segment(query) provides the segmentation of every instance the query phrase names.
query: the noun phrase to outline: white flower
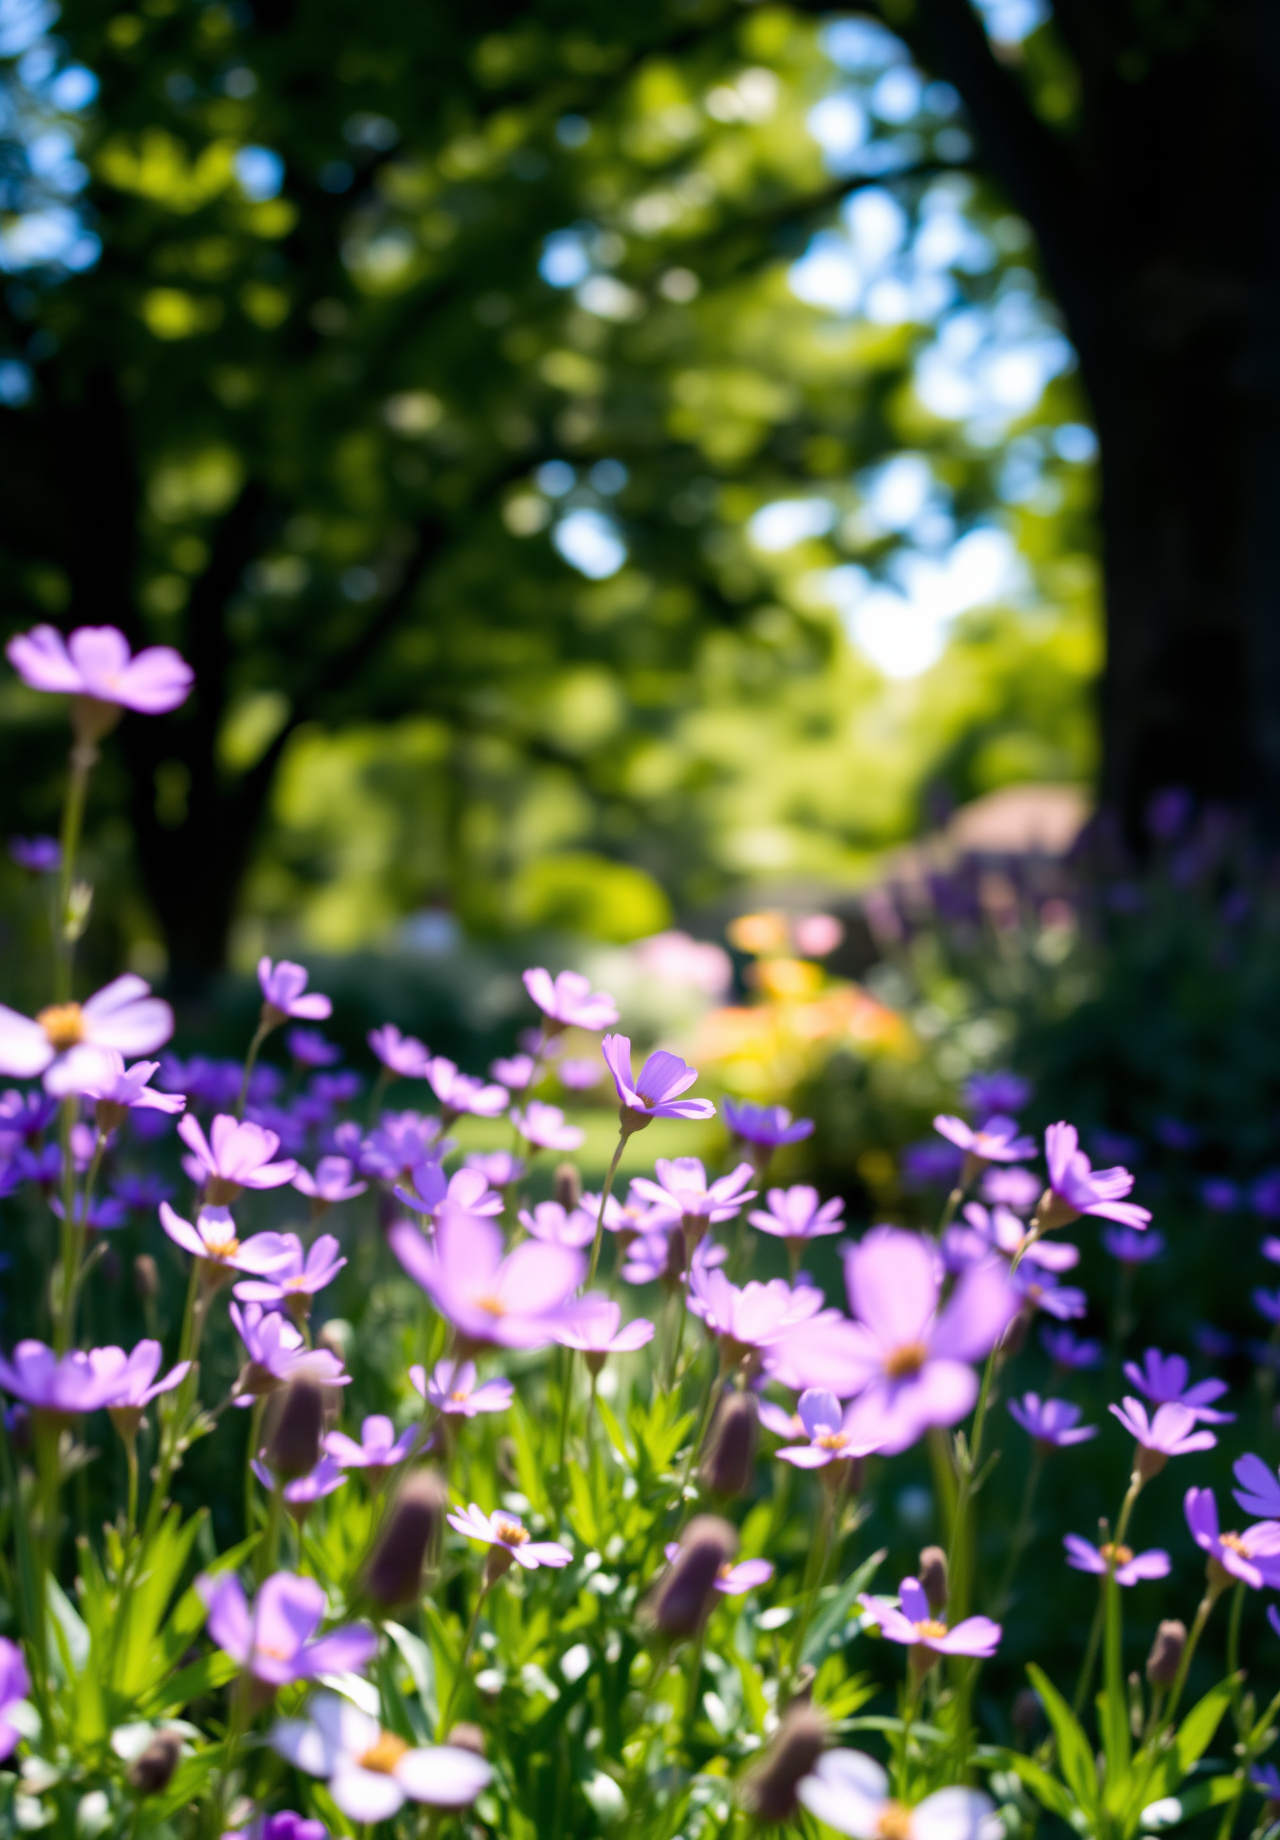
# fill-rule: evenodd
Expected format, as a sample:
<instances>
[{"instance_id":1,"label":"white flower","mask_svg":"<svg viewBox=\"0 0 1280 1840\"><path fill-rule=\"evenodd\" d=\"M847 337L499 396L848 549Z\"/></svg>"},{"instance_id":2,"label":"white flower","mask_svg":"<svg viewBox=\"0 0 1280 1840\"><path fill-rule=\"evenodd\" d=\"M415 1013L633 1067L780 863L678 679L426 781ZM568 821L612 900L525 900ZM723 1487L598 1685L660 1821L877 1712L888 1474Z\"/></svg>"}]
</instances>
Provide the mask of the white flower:
<instances>
[{"instance_id":1,"label":"white flower","mask_svg":"<svg viewBox=\"0 0 1280 1840\"><path fill-rule=\"evenodd\" d=\"M295 1767L328 1780L329 1793L342 1813L355 1822L372 1823L391 1818L407 1799L446 1808L467 1807L492 1779L491 1765L471 1751L449 1745L412 1748L402 1738L383 1729L378 1721L335 1694L319 1693L311 1700L311 1718L278 1722L271 1735L271 1746Z\"/></svg>"},{"instance_id":2,"label":"white flower","mask_svg":"<svg viewBox=\"0 0 1280 1840\"><path fill-rule=\"evenodd\" d=\"M83 1079L109 1079L115 1071L114 1059L102 1050L114 1050L121 1055L145 1055L164 1045L173 1034L173 1012L167 1003L150 995L150 986L137 975L127 974L116 979L82 1004L69 1002L47 1006L33 1020L0 1004L0 1072L26 1078L44 1074L46 1090L58 1094L84 1090ZM68 1084L60 1075L69 1062L74 1075Z\"/></svg>"},{"instance_id":3,"label":"white flower","mask_svg":"<svg viewBox=\"0 0 1280 1840\"><path fill-rule=\"evenodd\" d=\"M961 1787L943 1789L910 1808L887 1797L888 1779L880 1765L861 1752L838 1749L823 1754L812 1773L798 1785L797 1794L802 1805L822 1822L855 1840L993 1840L1002 1830L988 1797L977 1791Z\"/></svg>"}]
</instances>

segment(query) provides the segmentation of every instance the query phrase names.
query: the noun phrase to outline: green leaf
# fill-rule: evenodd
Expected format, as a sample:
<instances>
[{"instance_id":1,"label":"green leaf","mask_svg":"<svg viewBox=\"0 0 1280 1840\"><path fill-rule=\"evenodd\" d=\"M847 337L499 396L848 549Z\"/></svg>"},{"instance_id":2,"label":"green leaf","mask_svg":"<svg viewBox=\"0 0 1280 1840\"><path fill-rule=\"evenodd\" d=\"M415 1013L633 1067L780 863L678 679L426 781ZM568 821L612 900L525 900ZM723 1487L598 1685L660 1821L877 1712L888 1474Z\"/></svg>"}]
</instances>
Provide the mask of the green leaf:
<instances>
[{"instance_id":1,"label":"green leaf","mask_svg":"<svg viewBox=\"0 0 1280 1840\"><path fill-rule=\"evenodd\" d=\"M1096 1815L1098 1804L1098 1784L1094 1757L1086 1734L1068 1705L1040 1668L1032 1664L1026 1671L1041 1700L1057 1741L1059 1766L1064 1780L1082 1810L1091 1817Z\"/></svg>"},{"instance_id":2,"label":"green leaf","mask_svg":"<svg viewBox=\"0 0 1280 1840\"><path fill-rule=\"evenodd\" d=\"M1019 1753L1005 1752L1003 1758L1005 1765L1015 1772L1046 1809L1074 1826L1081 1826L1082 1811L1065 1786L1030 1758Z\"/></svg>"},{"instance_id":3,"label":"green leaf","mask_svg":"<svg viewBox=\"0 0 1280 1840\"><path fill-rule=\"evenodd\" d=\"M430 1648L419 1636L395 1622L387 1621L383 1627L398 1651L413 1680L416 1692L425 1712L429 1724L433 1730L438 1722L439 1712L436 1693L434 1660Z\"/></svg>"},{"instance_id":4,"label":"green leaf","mask_svg":"<svg viewBox=\"0 0 1280 1840\"><path fill-rule=\"evenodd\" d=\"M1121 1588L1111 1575L1103 1584L1105 1623L1104 1660L1104 1687L1097 1697L1098 1727L1102 1740L1106 1764L1107 1802L1114 1807L1117 1797L1121 1796L1131 1757L1131 1736L1128 1704L1122 1665L1122 1623Z\"/></svg>"},{"instance_id":5,"label":"green leaf","mask_svg":"<svg viewBox=\"0 0 1280 1840\"><path fill-rule=\"evenodd\" d=\"M1151 1803L1142 1811L1141 1826L1144 1832L1161 1832L1214 1806L1220 1806L1238 1798L1244 1787L1243 1779L1235 1775L1218 1775L1179 1796L1170 1796Z\"/></svg>"},{"instance_id":6,"label":"green leaf","mask_svg":"<svg viewBox=\"0 0 1280 1840\"><path fill-rule=\"evenodd\" d=\"M1176 1735L1174 1750L1182 1777L1199 1761L1213 1738L1220 1722L1231 1702L1234 1680L1228 1678L1216 1684L1186 1715Z\"/></svg>"},{"instance_id":7,"label":"green leaf","mask_svg":"<svg viewBox=\"0 0 1280 1840\"><path fill-rule=\"evenodd\" d=\"M624 1463L631 1469L635 1466L635 1455L626 1440L625 1434L614 1413L605 1400L597 1395L596 1409L612 1445Z\"/></svg>"},{"instance_id":8,"label":"green leaf","mask_svg":"<svg viewBox=\"0 0 1280 1840\"><path fill-rule=\"evenodd\" d=\"M832 1637L842 1630L849 1618L858 1597L865 1590L887 1554L885 1549L880 1549L863 1562L816 1616L805 1640L801 1660L807 1663L819 1661L824 1654Z\"/></svg>"},{"instance_id":9,"label":"green leaf","mask_svg":"<svg viewBox=\"0 0 1280 1840\"><path fill-rule=\"evenodd\" d=\"M177 1712L190 1703L230 1681L237 1671L237 1665L232 1657L218 1649L172 1675L151 1694L140 1699L139 1708L147 1717L161 1717Z\"/></svg>"}]
</instances>

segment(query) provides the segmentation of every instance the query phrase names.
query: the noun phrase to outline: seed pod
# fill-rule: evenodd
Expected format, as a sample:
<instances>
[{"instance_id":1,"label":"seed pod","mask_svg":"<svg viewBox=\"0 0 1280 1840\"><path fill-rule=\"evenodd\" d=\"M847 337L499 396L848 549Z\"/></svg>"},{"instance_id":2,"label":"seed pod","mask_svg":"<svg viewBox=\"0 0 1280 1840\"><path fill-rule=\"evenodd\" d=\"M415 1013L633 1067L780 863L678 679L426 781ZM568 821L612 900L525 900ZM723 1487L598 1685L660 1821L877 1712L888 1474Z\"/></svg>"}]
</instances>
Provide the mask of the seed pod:
<instances>
[{"instance_id":1,"label":"seed pod","mask_svg":"<svg viewBox=\"0 0 1280 1840\"><path fill-rule=\"evenodd\" d=\"M1022 1736L1029 1736L1038 1726L1042 1713L1041 1703L1038 1695L1030 1687L1021 1689L1015 1697L1011 1711L1011 1722L1015 1730Z\"/></svg>"},{"instance_id":2,"label":"seed pod","mask_svg":"<svg viewBox=\"0 0 1280 1840\"><path fill-rule=\"evenodd\" d=\"M582 1182L580 1172L576 1166L566 1162L556 1166L553 1182L553 1199L569 1213L577 1208L581 1200L582 1192Z\"/></svg>"},{"instance_id":3,"label":"seed pod","mask_svg":"<svg viewBox=\"0 0 1280 1840\"><path fill-rule=\"evenodd\" d=\"M388 1513L363 1581L366 1594L378 1608L389 1610L418 1599L422 1594L424 1566L435 1556L447 1501L447 1490L436 1472L423 1467L407 1476Z\"/></svg>"},{"instance_id":4,"label":"seed pod","mask_svg":"<svg viewBox=\"0 0 1280 1840\"><path fill-rule=\"evenodd\" d=\"M181 1755L182 1740L179 1734L171 1731L161 1731L154 1736L127 1771L127 1783L141 1796L152 1796L160 1793L169 1785Z\"/></svg>"},{"instance_id":5,"label":"seed pod","mask_svg":"<svg viewBox=\"0 0 1280 1840\"><path fill-rule=\"evenodd\" d=\"M143 1253L136 1256L133 1262L133 1280L135 1293L139 1301L145 1304L154 1301L158 1296L160 1287L158 1269L156 1261L152 1255Z\"/></svg>"},{"instance_id":6,"label":"seed pod","mask_svg":"<svg viewBox=\"0 0 1280 1840\"><path fill-rule=\"evenodd\" d=\"M793 1702L785 1714L774 1738L760 1761L744 1780L741 1796L744 1807L761 1824L779 1824L792 1820L797 1810L796 1789L801 1780L811 1772L824 1747L827 1726L820 1713L809 1704Z\"/></svg>"},{"instance_id":7,"label":"seed pod","mask_svg":"<svg viewBox=\"0 0 1280 1840\"><path fill-rule=\"evenodd\" d=\"M272 1427L266 1447L266 1460L276 1478L286 1482L309 1474L319 1460L324 1414L324 1402L321 1386L310 1378L300 1377L287 1385L274 1412Z\"/></svg>"},{"instance_id":8,"label":"seed pod","mask_svg":"<svg viewBox=\"0 0 1280 1840\"><path fill-rule=\"evenodd\" d=\"M937 1616L945 1609L949 1594L948 1562L945 1550L933 1544L922 1550L919 1556L918 1578L932 1612Z\"/></svg>"},{"instance_id":9,"label":"seed pod","mask_svg":"<svg viewBox=\"0 0 1280 1840\"><path fill-rule=\"evenodd\" d=\"M1146 1664L1146 1677L1153 1686L1170 1687L1177 1674L1187 1640L1187 1628L1179 1619L1163 1620L1159 1625Z\"/></svg>"},{"instance_id":10,"label":"seed pod","mask_svg":"<svg viewBox=\"0 0 1280 1840\"><path fill-rule=\"evenodd\" d=\"M688 1637L697 1631L710 1609L715 1584L721 1568L731 1559L737 1548L737 1535L732 1526L717 1516L698 1516L686 1527L678 1552L656 1584L649 1603L649 1616L659 1631L672 1638Z\"/></svg>"},{"instance_id":11,"label":"seed pod","mask_svg":"<svg viewBox=\"0 0 1280 1840\"><path fill-rule=\"evenodd\" d=\"M758 1406L754 1394L734 1391L722 1400L715 1419L700 1472L703 1485L709 1493L723 1497L736 1497L746 1494L752 1483L758 1433Z\"/></svg>"}]
</instances>

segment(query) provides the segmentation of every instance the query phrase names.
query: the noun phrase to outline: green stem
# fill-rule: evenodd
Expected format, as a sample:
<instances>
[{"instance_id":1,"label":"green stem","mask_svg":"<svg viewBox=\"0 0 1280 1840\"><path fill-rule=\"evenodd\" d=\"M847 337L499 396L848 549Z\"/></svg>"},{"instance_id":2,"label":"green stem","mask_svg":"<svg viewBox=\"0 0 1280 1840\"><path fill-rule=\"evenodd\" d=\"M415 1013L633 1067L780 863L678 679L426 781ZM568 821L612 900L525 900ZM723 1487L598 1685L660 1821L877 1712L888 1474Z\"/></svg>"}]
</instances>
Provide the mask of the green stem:
<instances>
[{"instance_id":1,"label":"green stem","mask_svg":"<svg viewBox=\"0 0 1280 1840\"><path fill-rule=\"evenodd\" d=\"M75 862L81 834L89 777L99 754L96 747L75 740L70 753L70 764L62 817L61 834L62 859L58 887L58 901L54 942L55 966L55 1000L63 1004L70 1000L75 941L68 935L71 893L74 883Z\"/></svg>"},{"instance_id":2,"label":"green stem","mask_svg":"<svg viewBox=\"0 0 1280 1840\"><path fill-rule=\"evenodd\" d=\"M1161 1730L1166 1729L1173 1722L1194 1654L1204 1628L1221 1591L1210 1586L1201 1601L1186 1642L1165 1710Z\"/></svg>"},{"instance_id":3,"label":"green stem","mask_svg":"<svg viewBox=\"0 0 1280 1840\"><path fill-rule=\"evenodd\" d=\"M61 1157L61 1196L63 1211L60 1238L61 1243L60 1288L54 1343L55 1353L60 1356L70 1349L74 1336L76 1281L84 1240L84 1227L76 1221L75 1200L75 1175L72 1148L72 1131L79 1103L73 1096L63 1099L60 1110L59 1129Z\"/></svg>"},{"instance_id":4,"label":"green stem","mask_svg":"<svg viewBox=\"0 0 1280 1840\"><path fill-rule=\"evenodd\" d=\"M136 1526L138 1495L138 1465L135 1435L123 1439L127 1466L128 1482L126 1524L126 1543L131 1541Z\"/></svg>"},{"instance_id":5,"label":"green stem","mask_svg":"<svg viewBox=\"0 0 1280 1840\"><path fill-rule=\"evenodd\" d=\"M1239 1674L1239 1638L1246 1588L1244 1581L1238 1581L1233 1591L1226 1645L1227 1673L1232 1683L1232 1695L1233 1715L1238 1735L1243 1736L1243 1718L1242 1705L1243 1689Z\"/></svg>"},{"instance_id":6,"label":"green stem","mask_svg":"<svg viewBox=\"0 0 1280 1840\"><path fill-rule=\"evenodd\" d=\"M467 1663L474 1641L481 1609L490 1588L490 1582L485 1582L478 1596L466 1631L463 1647L438 1730L438 1742L444 1742L451 1727L452 1715L466 1670Z\"/></svg>"},{"instance_id":7,"label":"green stem","mask_svg":"<svg viewBox=\"0 0 1280 1840\"><path fill-rule=\"evenodd\" d=\"M818 1530L809 1554L804 1585L806 1594L793 1645L787 1680L789 1686L801 1666L804 1642L826 1571L835 1504L835 1499L830 1491L824 1489L822 1510Z\"/></svg>"},{"instance_id":8,"label":"green stem","mask_svg":"<svg viewBox=\"0 0 1280 1840\"><path fill-rule=\"evenodd\" d=\"M605 1211L611 1194L614 1180L629 1134L623 1127L619 1134L619 1139L607 1172L601 1196L585 1288L589 1289L595 1278L603 1240Z\"/></svg>"},{"instance_id":9,"label":"green stem","mask_svg":"<svg viewBox=\"0 0 1280 1840\"><path fill-rule=\"evenodd\" d=\"M275 1026L274 1021L264 1014L251 1041L245 1060L241 1085L236 1105L235 1115L238 1120L243 1117L250 1079L262 1044Z\"/></svg>"},{"instance_id":10,"label":"green stem","mask_svg":"<svg viewBox=\"0 0 1280 1840\"><path fill-rule=\"evenodd\" d=\"M1078 1718L1086 1699L1102 1636L1105 1608L1105 1589L1100 1587L1098 1605L1091 1628L1085 1654L1072 1703L1073 1714Z\"/></svg>"}]
</instances>

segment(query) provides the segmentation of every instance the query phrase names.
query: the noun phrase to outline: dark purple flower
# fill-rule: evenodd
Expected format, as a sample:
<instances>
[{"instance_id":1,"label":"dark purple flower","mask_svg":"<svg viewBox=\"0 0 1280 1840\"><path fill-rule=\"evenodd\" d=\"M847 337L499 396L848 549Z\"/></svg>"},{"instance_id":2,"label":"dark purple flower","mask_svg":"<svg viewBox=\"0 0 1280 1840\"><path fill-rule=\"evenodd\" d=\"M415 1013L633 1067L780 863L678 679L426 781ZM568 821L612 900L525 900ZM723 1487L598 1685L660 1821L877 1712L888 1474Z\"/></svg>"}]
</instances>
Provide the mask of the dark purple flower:
<instances>
[{"instance_id":1,"label":"dark purple flower","mask_svg":"<svg viewBox=\"0 0 1280 1840\"><path fill-rule=\"evenodd\" d=\"M306 1021L324 1021L332 1014L332 1003L328 996L316 992L306 993L309 974L305 968L293 962L282 960L275 963L266 955L259 960L257 971L265 1012L272 1014L277 1022L287 1019Z\"/></svg>"},{"instance_id":2,"label":"dark purple flower","mask_svg":"<svg viewBox=\"0 0 1280 1840\"><path fill-rule=\"evenodd\" d=\"M1212 1403L1228 1391L1227 1382L1213 1378L1188 1386L1189 1370L1186 1360L1179 1355L1165 1356L1153 1347L1145 1352L1142 1367L1131 1361L1124 1365L1124 1375L1136 1389L1154 1404L1176 1403L1190 1409L1197 1419L1210 1424L1234 1422L1235 1415L1215 1410Z\"/></svg>"},{"instance_id":3,"label":"dark purple flower","mask_svg":"<svg viewBox=\"0 0 1280 1840\"><path fill-rule=\"evenodd\" d=\"M52 1122L58 1112L58 1100L37 1089L26 1093L11 1088L0 1094L0 1133L16 1135L28 1143L33 1142Z\"/></svg>"},{"instance_id":4,"label":"dark purple flower","mask_svg":"<svg viewBox=\"0 0 1280 1840\"><path fill-rule=\"evenodd\" d=\"M26 837L15 835L9 839L8 849L11 860L20 868L34 874L53 874L60 869L62 861L61 845L56 838L45 836Z\"/></svg>"},{"instance_id":5,"label":"dark purple flower","mask_svg":"<svg viewBox=\"0 0 1280 1840\"><path fill-rule=\"evenodd\" d=\"M441 1124L439 1118L424 1116L412 1110L399 1113L383 1113L378 1126L359 1146L355 1159L363 1174L389 1179L406 1176L419 1165L431 1160L437 1160L444 1154L445 1144L441 1139ZM334 1136L345 1154L353 1154L345 1147L350 1134L358 1138L358 1128L352 1124L339 1127Z\"/></svg>"},{"instance_id":6,"label":"dark purple flower","mask_svg":"<svg viewBox=\"0 0 1280 1840\"><path fill-rule=\"evenodd\" d=\"M360 1075L353 1070L344 1070L332 1073L318 1073L310 1080L308 1089L310 1096L318 1102L331 1106L350 1104L360 1096L364 1083Z\"/></svg>"},{"instance_id":7,"label":"dark purple flower","mask_svg":"<svg viewBox=\"0 0 1280 1840\"><path fill-rule=\"evenodd\" d=\"M342 1051L339 1046L328 1041L319 1030L306 1028L293 1028L285 1035L285 1044L291 1056L299 1066L310 1068L323 1068L335 1065L342 1058Z\"/></svg>"},{"instance_id":8,"label":"dark purple flower","mask_svg":"<svg viewBox=\"0 0 1280 1840\"><path fill-rule=\"evenodd\" d=\"M1220 1532L1215 1497L1212 1490L1192 1487L1187 1492L1183 1503L1187 1524L1196 1543L1233 1578L1255 1589L1280 1587L1280 1524L1264 1520L1240 1533Z\"/></svg>"},{"instance_id":9,"label":"dark purple flower","mask_svg":"<svg viewBox=\"0 0 1280 1840\"><path fill-rule=\"evenodd\" d=\"M1270 1171L1257 1178L1250 1191L1250 1205L1256 1214L1265 1219L1280 1219L1280 1171Z\"/></svg>"},{"instance_id":10,"label":"dark purple flower","mask_svg":"<svg viewBox=\"0 0 1280 1840\"><path fill-rule=\"evenodd\" d=\"M1075 1569L1102 1576L1113 1575L1118 1585L1129 1587L1142 1580L1152 1580L1166 1577L1172 1568L1169 1554L1158 1548L1135 1554L1126 1546L1108 1542L1099 1548L1077 1535L1069 1533L1064 1536L1068 1565Z\"/></svg>"},{"instance_id":11,"label":"dark purple flower","mask_svg":"<svg viewBox=\"0 0 1280 1840\"><path fill-rule=\"evenodd\" d=\"M171 1198L173 1189L152 1172L124 1172L114 1177L111 1183L112 1192L133 1212L149 1214L157 1210L161 1202Z\"/></svg>"},{"instance_id":12,"label":"dark purple flower","mask_svg":"<svg viewBox=\"0 0 1280 1840\"><path fill-rule=\"evenodd\" d=\"M1046 1326L1041 1331L1041 1343L1057 1367L1069 1371L1081 1371L1095 1368L1102 1364L1104 1356L1102 1344L1096 1341L1080 1340L1068 1329L1056 1329Z\"/></svg>"},{"instance_id":13,"label":"dark purple flower","mask_svg":"<svg viewBox=\"0 0 1280 1840\"><path fill-rule=\"evenodd\" d=\"M631 1132L645 1127L655 1118L707 1119L715 1115L715 1106L706 1099L684 1099L680 1097L697 1079L697 1072L676 1055L662 1049L650 1055L638 1076L633 1076L630 1039L620 1034L604 1036L601 1046L605 1062L613 1076L620 1105L620 1117L624 1131Z\"/></svg>"},{"instance_id":14,"label":"dark purple flower","mask_svg":"<svg viewBox=\"0 0 1280 1840\"><path fill-rule=\"evenodd\" d=\"M1060 1321L1078 1320L1087 1314L1088 1300L1084 1291L1076 1287L1061 1285L1052 1271L1026 1260L1010 1276L1010 1282L1027 1309L1042 1311Z\"/></svg>"},{"instance_id":15,"label":"dark purple flower","mask_svg":"<svg viewBox=\"0 0 1280 1840\"><path fill-rule=\"evenodd\" d=\"M128 1213L126 1206L119 1198L112 1196L95 1196L90 1202L86 1221L83 1193L77 1193L73 1200L73 1218L77 1226L87 1226L94 1231L115 1231L126 1224ZM60 1218L64 1218L63 1202L56 1196L50 1198L49 1204L52 1211Z\"/></svg>"},{"instance_id":16,"label":"dark purple flower","mask_svg":"<svg viewBox=\"0 0 1280 1840\"><path fill-rule=\"evenodd\" d=\"M193 671L171 646L149 646L132 657L126 637L113 626L76 628L67 639L51 625L42 624L10 640L4 650L14 669L29 687L48 693L62 693L149 714L167 713L184 703L194 680Z\"/></svg>"},{"instance_id":17,"label":"dark purple flower","mask_svg":"<svg viewBox=\"0 0 1280 1840\"><path fill-rule=\"evenodd\" d=\"M197 1578L196 1588L208 1608L208 1635L243 1669L273 1688L327 1674L363 1672L377 1652L377 1636L371 1628L358 1623L315 1637L326 1608L325 1592L314 1579L279 1571L262 1583L251 1611L235 1573Z\"/></svg>"},{"instance_id":18,"label":"dark purple flower","mask_svg":"<svg viewBox=\"0 0 1280 1840\"><path fill-rule=\"evenodd\" d=\"M975 1073L965 1082L964 1099L975 1115L989 1118L994 1115L1015 1115L1029 1103L1033 1090L1030 1082L1008 1070L995 1070L988 1073Z\"/></svg>"},{"instance_id":19,"label":"dark purple flower","mask_svg":"<svg viewBox=\"0 0 1280 1840\"><path fill-rule=\"evenodd\" d=\"M265 1816L237 1835L237 1840L329 1840L328 1831L319 1820L307 1819L292 1811L281 1811L276 1814Z\"/></svg>"},{"instance_id":20,"label":"dark purple flower","mask_svg":"<svg viewBox=\"0 0 1280 1840\"><path fill-rule=\"evenodd\" d=\"M1043 1399L1030 1391L1021 1400L1013 1399L1007 1404L1010 1415L1038 1444L1047 1448L1061 1448L1090 1440L1097 1435L1098 1426L1080 1426L1081 1409L1076 1404L1057 1399Z\"/></svg>"},{"instance_id":21,"label":"dark purple flower","mask_svg":"<svg viewBox=\"0 0 1280 1840\"><path fill-rule=\"evenodd\" d=\"M486 1218L445 1210L437 1225L434 1243L406 1221L393 1225L387 1234L391 1247L409 1275L427 1291L443 1315L470 1341L511 1347L544 1348L580 1311L571 1300L585 1274L586 1262L580 1251L526 1240L505 1258L502 1232Z\"/></svg>"},{"instance_id":22,"label":"dark purple flower","mask_svg":"<svg viewBox=\"0 0 1280 1840\"><path fill-rule=\"evenodd\" d=\"M1255 1306L1261 1314L1273 1323L1280 1324L1280 1291L1270 1292L1260 1287L1252 1292L1252 1299Z\"/></svg>"},{"instance_id":23,"label":"dark purple flower","mask_svg":"<svg viewBox=\"0 0 1280 1840\"><path fill-rule=\"evenodd\" d=\"M1200 1192L1202 1202L1211 1212L1226 1213L1235 1211L1241 1204L1241 1191L1236 1183L1222 1177L1210 1177L1202 1182Z\"/></svg>"},{"instance_id":24,"label":"dark purple flower","mask_svg":"<svg viewBox=\"0 0 1280 1840\"><path fill-rule=\"evenodd\" d=\"M1103 1229L1101 1238L1104 1249L1122 1265L1134 1267L1161 1257L1167 1248L1164 1237L1156 1228L1139 1233L1128 1227L1108 1226Z\"/></svg>"},{"instance_id":25,"label":"dark purple flower","mask_svg":"<svg viewBox=\"0 0 1280 1840\"><path fill-rule=\"evenodd\" d=\"M1196 1128L1172 1117L1163 1117L1156 1120L1153 1127L1153 1134L1164 1147L1183 1152L1194 1150L1199 1144L1201 1134Z\"/></svg>"},{"instance_id":26,"label":"dark purple flower","mask_svg":"<svg viewBox=\"0 0 1280 1840\"><path fill-rule=\"evenodd\" d=\"M1133 1228L1145 1228L1151 1221L1150 1211L1121 1199L1132 1191L1134 1177L1123 1167L1094 1171L1086 1154L1079 1149L1076 1128L1068 1123L1050 1125L1045 1134L1045 1149L1051 1193L1047 1206L1041 1204L1042 1225L1046 1230L1064 1225L1084 1214L1099 1216Z\"/></svg>"},{"instance_id":27,"label":"dark purple flower","mask_svg":"<svg viewBox=\"0 0 1280 1840\"><path fill-rule=\"evenodd\" d=\"M789 1111L781 1106L765 1106L746 1099L725 1098L722 1105L722 1116L732 1136L748 1143L770 1150L806 1139L813 1133L815 1127L813 1119L793 1119Z\"/></svg>"}]
</instances>

